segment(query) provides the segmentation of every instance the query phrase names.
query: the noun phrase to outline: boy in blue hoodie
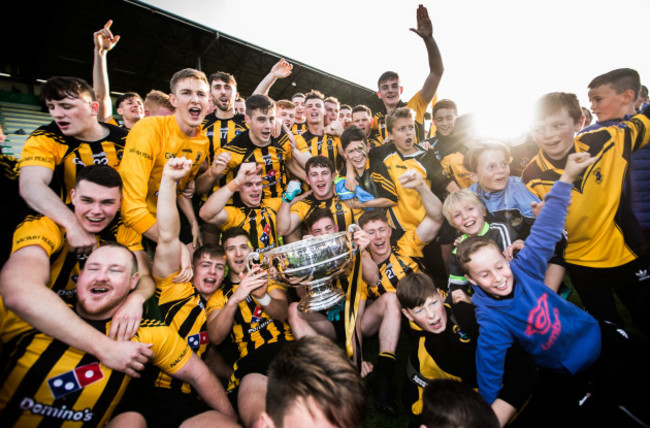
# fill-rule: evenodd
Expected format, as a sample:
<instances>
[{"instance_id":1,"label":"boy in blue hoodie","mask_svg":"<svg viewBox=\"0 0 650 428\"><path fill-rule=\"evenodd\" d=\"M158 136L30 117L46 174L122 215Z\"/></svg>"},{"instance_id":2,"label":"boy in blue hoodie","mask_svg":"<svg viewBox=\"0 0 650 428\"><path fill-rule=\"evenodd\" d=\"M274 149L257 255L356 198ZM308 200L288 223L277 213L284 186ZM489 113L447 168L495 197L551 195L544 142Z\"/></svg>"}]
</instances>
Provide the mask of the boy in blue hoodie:
<instances>
[{"instance_id":1,"label":"boy in blue hoodie","mask_svg":"<svg viewBox=\"0 0 650 428\"><path fill-rule=\"evenodd\" d=\"M572 376L590 369L599 358L610 351L609 328L600 325L592 316L556 294L544 284L547 260L551 257L556 243L561 237L574 182L587 167L595 162L596 158L586 153L569 154L563 174L546 196L545 204L534 224L523 248L512 262L507 261L498 246L488 238L478 236L469 238L460 243L457 249L457 258L475 292L472 301L476 308L476 315L480 331L476 354L477 378L480 393L488 403L494 402L501 387L506 351L516 342L531 355L537 367L562 375Z\"/></svg>"}]
</instances>

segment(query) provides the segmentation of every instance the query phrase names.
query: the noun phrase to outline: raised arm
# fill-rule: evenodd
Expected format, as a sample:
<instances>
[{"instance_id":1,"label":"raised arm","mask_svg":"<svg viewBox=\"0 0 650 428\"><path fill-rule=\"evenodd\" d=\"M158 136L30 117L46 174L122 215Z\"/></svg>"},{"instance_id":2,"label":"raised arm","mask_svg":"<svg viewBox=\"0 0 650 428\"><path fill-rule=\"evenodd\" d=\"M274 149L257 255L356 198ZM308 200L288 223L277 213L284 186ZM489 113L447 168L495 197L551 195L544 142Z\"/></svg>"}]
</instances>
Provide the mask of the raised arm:
<instances>
[{"instance_id":1,"label":"raised arm","mask_svg":"<svg viewBox=\"0 0 650 428\"><path fill-rule=\"evenodd\" d=\"M97 239L94 235L87 232L79 223L74 214L54 192L49 186L53 176L53 170L40 166L25 166L20 169L19 182L19 190L20 194L30 207L49 218L66 229L66 236L72 251L80 254L89 253L97 244Z\"/></svg>"},{"instance_id":2,"label":"raised arm","mask_svg":"<svg viewBox=\"0 0 650 428\"><path fill-rule=\"evenodd\" d=\"M254 162L242 163L239 169L236 177L211 195L203 205L199 211L199 215L205 222L219 226L225 223L228 219L228 212L224 209L227 203L234 194L239 191L240 186L248 181L250 176L256 174L260 174L261 166Z\"/></svg>"},{"instance_id":3,"label":"raised arm","mask_svg":"<svg viewBox=\"0 0 650 428\"><path fill-rule=\"evenodd\" d=\"M181 264L182 243L179 238L180 230L180 220L177 205L176 189L178 181L188 175L192 165L191 160L184 158L170 158L166 164L163 171L160 185L157 206L158 240L154 260L154 276L161 278L165 278L177 272Z\"/></svg>"},{"instance_id":4,"label":"raised arm","mask_svg":"<svg viewBox=\"0 0 650 428\"><path fill-rule=\"evenodd\" d=\"M0 275L0 293L7 308L11 310L36 329L65 343L95 356L105 365L134 377L139 377L137 371L143 369L145 364L153 355L147 344L125 341L119 342L113 341L81 319L77 314L73 312L59 296L47 286L50 273L50 262L47 253L37 245L30 245L15 252L5 264Z\"/></svg>"},{"instance_id":5,"label":"raised arm","mask_svg":"<svg viewBox=\"0 0 650 428\"><path fill-rule=\"evenodd\" d=\"M426 212L425 217L415 230L418 237L422 242L427 243L431 242L437 235L444 220L442 213L442 204L440 200L431 190L426 184L423 177L416 170L409 170L402 174L399 178L402 187L407 188L415 189L419 194Z\"/></svg>"},{"instance_id":6,"label":"raised arm","mask_svg":"<svg viewBox=\"0 0 650 428\"><path fill-rule=\"evenodd\" d=\"M280 59L271 69L269 73L263 78L254 91L253 94L258 94L267 95L271 87L277 79L281 79L290 76L293 66L284 59Z\"/></svg>"},{"instance_id":7,"label":"raised arm","mask_svg":"<svg viewBox=\"0 0 650 428\"><path fill-rule=\"evenodd\" d=\"M114 36L110 29L113 21L109 20L102 29L94 33L94 50L93 73L93 88L99 105L98 120L101 122L109 122L112 117L112 102L110 96L109 82L106 57L107 53L116 45L121 36Z\"/></svg>"},{"instance_id":8,"label":"raised arm","mask_svg":"<svg viewBox=\"0 0 650 428\"><path fill-rule=\"evenodd\" d=\"M223 177L228 167L228 164L231 159L231 152L223 151L215 156L211 165L199 176L195 178L196 194L205 194L210 192L213 188L216 181Z\"/></svg>"},{"instance_id":9,"label":"raised arm","mask_svg":"<svg viewBox=\"0 0 650 428\"><path fill-rule=\"evenodd\" d=\"M433 37L432 23L429 17L427 9L423 5L419 5L417 12L417 28L409 29L419 35L423 40L426 46L430 71L421 89L421 95L426 104L430 103L436 92L444 70L442 59L438 46Z\"/></svg>"},{"instance_id":10,"label":"raised arm","mask_svg":"<svg viewBox=\"0 0 650 428\"><path fill-rule=\"evenodd\" d=\"M311 191L309 191L290 200L287 200L288 195L283 195L283 200L277 214L277 225L276 225L278 234L285 236L290 234L298 228L302 220L297 214L291 212L291 207L296 203L311 194Z\"/></svg>"}]
</instances>

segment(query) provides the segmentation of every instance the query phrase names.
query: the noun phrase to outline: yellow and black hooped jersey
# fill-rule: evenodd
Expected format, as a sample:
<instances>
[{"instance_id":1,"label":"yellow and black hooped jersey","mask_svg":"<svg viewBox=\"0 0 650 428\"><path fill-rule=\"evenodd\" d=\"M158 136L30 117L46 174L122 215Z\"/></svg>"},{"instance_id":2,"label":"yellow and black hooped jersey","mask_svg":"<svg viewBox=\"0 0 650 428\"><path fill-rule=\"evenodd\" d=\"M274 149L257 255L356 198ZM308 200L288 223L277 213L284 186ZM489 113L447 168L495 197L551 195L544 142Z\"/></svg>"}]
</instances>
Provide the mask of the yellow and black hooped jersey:
<instances>
[{"instance_id":1,"label":"yellow and black hooped jersey","mask_svg":"<svg viewBox=\"0 0 650 428\"><path fill-rule=\"evenodd\" d=\"M453 178L460 188L469 188L474 182L469 178L469 173L463 164L464 158L467 148L460 139L452 134L451 136L443 136L436 133L433 137L427 140L432 147L428 150L433 151L436 158L440 163L443 169L448 176Z\"/></svg>"},{"instance_id":2,"label":"yellow and black hooped jersey","mask_svg":"<svg viewBox=\"0 0 650 428\"><path fill-rule=\"evenodd\" d=\"M393 247L390 256L384 261L378 264L380 277L376 285L368 285L368 295L372 298L376 298L387 292L396 292L397 285L400 279L412 272L422 272L422 267L419 260L423 257L423 249L425 245L418 237L415 230L411 229L406 231Z\"/></svg>"},{"instance_id":3,"label":"yellow and black hooped jersey","mask_svg":"<svg viewBox=\"0 0 650 428\"><path fill-rule=\"evenodd\" d=\"M474 310L472 305L464 303L454 305L454 312L446 302L445 308L447 315L447 322L446 329L442 332L437 334L426 332L411 320L409 326L415 339L412 346L407 364L407 376L411 382L405 385L405 394L408 398L412 414L419 415L422 411L422 392L428 381L436 379L450 379L465 383L471 387L476 389L476 368L475 357L476 341L478 334L478 326L475 319L471 325L461 322L464 327L470 328L470 330L463 329L455 320L456 316L468 319L474 318Z\"/></svg>"},{"instance_id":4,"label":"yellow and black hooped jersey","mask_svg":"<svg viewBox=\"0 0 650 428\"><path fill-rule=\"evenodd\" d=\"M266 344L293 340L292 332L288 323L272 319L264 312L263 308L250 294L245 300L239 303L233 322L231 333L231 338L239 353L239 358L242 358ZM222 310L229 299L237 288L238 284L233 284L229 278L225 278L221 287L212 296L208 302L207 314L216 309ZM267 292L276 289L285 290L282 286L272 280L268 287Z\"/></svg>"},{"instance_id":5,"label":"yellow and black hooped jersey","mask_svg":"<svg viewBox=\"0 0 650 428\"><path fill-rule=\"evenodd\" d=\"M425 217L425 210L418 192L414 189L408 189L401 186L398 178L410 168L421 174L427 184L440 200L444 200L447 187L452 180L447 175L431 151L424 150L421 146L416 146L418 152L405 156L400 153L393 143L374 148L370 154L370 173L374 181L378 182L382 181L391 182L395 190L395 196L397 200L397 205L388 209L390 225L401 232L410 229L415 229Z\"/></svg>"},{"instance_id":6,"label":"yellow and black hooped jersey","mask_svg":"<svg viewBox=\"0 0 650 428\"><path fill-rule=\"evenodd\" d=\"M207 157L208 164L212 164L215 157L222 147L227 144L240 134L248 129L244 115L238 114L228 119L218 119L214 112L206 116L202 126L206 135L210 141L209 150ZM217 190L219 187L216 183L211 193ZM205 200L210 194L206 194L203 199Z\"/></svg>"},{"instance_id":7,"label":"yellow and black hooped jersey","mask_svg":"<svg viewBox=\"0 0 650 428\"><path fill-rule=\"evenodd\" d=\"M189 137L181 131L175 116L162 116L146 117L138 121L129 132L120 171L124 183L122 207L122 213L125 223L140 233L144 233L156 223L157 203L158 193L164 166L170 158L183 157L192 160L192 166L189 174L180 181L177 190L179 194L185 187L187 183L195 177L208 152L209 140L201 130L195 137Z\"/></svg>"},{"instance_id":8,"label":"yellow and black hooped jersey","mask_svg":"<svg viewBox=\"0 0 650 428\"><path fill-rule=\"evenodd\" d=\"M29 215L14 231L12 253L27 246L36 245L42 248L50 258L50 277L48 286L61 297L68 297L74 294L76 290L76 282L80 271L87 257L86 255L77 255L69 252L69 247L65 233L65 229L47 217L40 215ZM123 224L118 213L112 223L97 235L98 243L109 241L116 241L126 246L132 251L143 251L141 235Z\"/></svg>"},{"instance_id":9,"label":"yellow and black hooped jersey","mask_svg":"<svg viewBox=\"0 0 650 428\"><path fill-rule=\"evenodd\" d=\"M232 227L241 227L247 232L254 250L260 253L268 251L279 245L276 225L277 223L277 213L282 202L282 198L268 198L262 200L261 207L233 206L227 206L224 208L228 214L228 218L226 222L220 226L220 230L224 231Z\"/></svg>"},{"instance_id":10,"label":"yellow and black hooped jersey","mask_svg":"<svg viewBox=\"0 0 650 428\"><path fill-rule=\"evenodd\" d=\"M297 147L300 152L308 152L313 156L321 155L330 159L337 170L341 167L339 158L340 138L338 137L327 134L321 135L315 135L307 130L300 135L295 137Z\"/></svg>"},{"instance_id":11,"label":"yellow and black hooped jersey","mask_svg":"<svg viewBox=\"0 0 650 428\"><path fill-rule=\"evenodd\" d=\"M415 111L415 125L417 142L419 142L426 138L424 123L424 118L428 105L425 103L419 90L407 103L400 101L397 107L407 107L414 111ZM383 143L387 136L386 119L387 115L386 110L375 113L373 120L373 125L379 132L379 137Z\"/></svg>"},{"instance_id":12,"label":"yellow and black hooped jersey","mask_svg":"<svg viewBox=\"0 0 650 428\"><path fill-rule=\"evenodd\" d=\"M93 356L65 344L32 328L12 330L21 332L11 338L3 334L2 377L0 384L0 426L7 427L63 426L68 427L91 426L103 426L108 422L114 409L123 395L130 378L121 372L114 371L103 365ZM154 359L153 364L170 374L174 373L187 363L192 354L191 348L171 328L158 321L143 319L136 334L131 340L153 344ZM110 321L91 322L94 327L106 334L110 328ZM14 319L7 322L25 323L20 318L10 314Z\"/></svg>"},{"instance_id":13,"label":"yellow and black hooped jersey","mask_svg":"<svg viewBox=\"0 0 650 428\"><path fill-rule=\"evenodd\" d=\"M128 131L116 126L101 123L101 126L108 129L109 133L104 139L93 142L85 142L72 137L65 136L54 121L49 124L40 127L33 132L25 143L21 154L20 167L29 166L41 166L53 170L53 176L50 186L53 190L66 204L70 202L70 190L75 187L77 171L87 165L109 165L118 171L123 155Z\"/></svg>"},{"instance_id":14,"label":"yellow and black hooped jersey","mask_svg":"<svg viewBox=\"0 0 650 428\"><path fill-rule=\"evenodd\" d=\"M173 278L178 274L178 272L166 278L155 278L156 288L156 295L163 322L177 332L181 338L185 340L194 353L201 357L206 350L209 343L207 332L207 323L206 302L190 282L179 284L173 282ZM189 393L193 390L190 385L172 377L155 366L148 366L143 373L140 381L144 384L162 388L170 389L184 393Z\"/></svg>"},{"instance_id":15,"label":"yellow and black hooped jersey","mask_svg":"<svg viewBox=\"0 0 650 428\"><path fill-rule=\"evenodd\" d=\"M220 152L225 151L231 153L231 159L228 163L224 177L219 182L219 187L223 187L236 176L240 165L247 162L254 162L262 167L263 198L272 198L281 197L288 181L288 169L286 164L292 157L291 148L287 134L283 132L278 139L272 138L271 144L262 148L254 145L249 136L249 131L245 131L223 147Z\"/></svg>"},{"instance_id":16,"label":"yellow and black hooped jersey","mask_svg":"<svg viewBox=\"0 0 650 428\"><path fill-rule=\"evenodd\" d=\"M292 205L290 209L290 214L296 214L303 222L316 208L322 208L329 209L333 216L339 231L346 231L349 226L354 223L363 213L364 209L351 209L337 196L324 200L317 200L313 194L308 196Z\"/></svg>"},{"instance_id":17,"label":"yellow and black hooped jersey","mask_svg":"<svg viewBox=\"0 0 650 428\"><path fill-rule=\"evenodd\" d=\"M639 114L616 125L581 134L575 138L573 151L589 153L597 158L596 164L590 165L574 184L571 203L569 207L565 227L568 236L565 257L566 262L587 267L603 268L620 266L634 260L639 256L642 244L639 225L632 211L629 192L629 165L631 153L647 145L650 138L650 119L646 108L646 114ZM563 172L565 160L553 161L540 152L530 162L523 172L522 180L529 190L543 200L555 181L559 179Z\"/></svg>"},{"instance_id":18,"label":"yellow and black hooped jersey","mask_svg":"<svg viewBox=\"0 0 650 428\"><path fill-rule=\"evenodd\" d=\"M307 131L308 129L307 124L306 122L300 123L294 123L292 126L291 130L294 135L300 135Z\"/></svg>"}]
</instances>

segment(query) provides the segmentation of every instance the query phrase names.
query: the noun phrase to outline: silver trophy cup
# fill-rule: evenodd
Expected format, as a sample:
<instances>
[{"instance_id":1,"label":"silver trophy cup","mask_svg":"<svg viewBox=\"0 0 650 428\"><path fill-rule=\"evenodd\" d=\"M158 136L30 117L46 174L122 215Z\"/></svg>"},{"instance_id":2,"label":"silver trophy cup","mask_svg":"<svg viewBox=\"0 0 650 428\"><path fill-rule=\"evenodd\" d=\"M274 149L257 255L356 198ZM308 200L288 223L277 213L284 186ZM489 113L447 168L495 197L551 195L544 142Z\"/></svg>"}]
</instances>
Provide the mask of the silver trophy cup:
<instances>
[{"instance_id":1,"label":"silver trophy cup","mask_svg":"<svg viewBox=\"0 0 650 428\"><path fill-rule=\"evenodd\" d=\"M300 301L298 305L299 310L303 312L319 311L330 308L346 297L344 291L333 285L334 280L347 268L357 248L352 239L353 233L361 229L354 223L349 227L348 232L340 232L313 237L281 246L261 254L254 252L249 254L247 261L249 269L255 264L260 264L270 278L290 286L305 288L306 294Z\"/></svg>"}]
</instances>

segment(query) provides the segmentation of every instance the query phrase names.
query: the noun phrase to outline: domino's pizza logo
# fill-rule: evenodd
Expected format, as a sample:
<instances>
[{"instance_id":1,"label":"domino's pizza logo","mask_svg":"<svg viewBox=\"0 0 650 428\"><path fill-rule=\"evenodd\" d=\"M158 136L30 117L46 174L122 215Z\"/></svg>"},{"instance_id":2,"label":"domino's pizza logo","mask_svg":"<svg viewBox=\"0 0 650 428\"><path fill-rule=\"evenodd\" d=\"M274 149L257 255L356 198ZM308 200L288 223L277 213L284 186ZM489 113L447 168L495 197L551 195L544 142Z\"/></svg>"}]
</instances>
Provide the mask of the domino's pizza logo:
<instances>
[{"instance_id":1,"label":"domino's pizza logo","mask_svg":"<svg viewBox=\"0 0 650 428\"><path fill-rule=\"evenodd\" d=\"M188 344L193 351L196 351L201 345L205 345L209 343L207 332L204 331L187 337L187 340Z\"/></svg>"},{"instance_id":2,"label":"domino's pizza logo","mask_svg":"<svg viewBox=\"0 0 650 428\"><path fill-rule=\"evenodd\" d=\"M261 307L257 305L252 315L251 322L252 323L259 323L263 321L263 311Z\"/></svg>"},{"instance_id":3,"label":"domino's pizza logo","mask_svg":"<svg viewBox=\"0 0 650 428\"><path fill-rule=\"evenodd\" d=\"M273 169L272 169L268 171L268 172L262 179L265 181L269 182L273 182L277 181L277 171Z\"/></svg>"},{"instance_id":4,"label":"domino's pizza logo","mask_svg":"<svg viewBox=\"0 0 650 428\"><path fill-rule=\"evenodd\" d=\"M58 399L72 393L79 391L85 387L104 378L104 375L97 361L91 364L79 367L47 380L50 389L54 398Z\"/></svg>"},{"instance_id":5,"label":"domino's pizza logo","mask_svg":"<svg viewBox=\"0 0 650 428\"><path fill-rule=\"evenodd\" d=\"M263 230L263 233L261 234L259 239L265 246L269 244L270 239L270 235L271 229L269 224L266 224Z\"/></svg>"}]
</instances>

